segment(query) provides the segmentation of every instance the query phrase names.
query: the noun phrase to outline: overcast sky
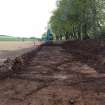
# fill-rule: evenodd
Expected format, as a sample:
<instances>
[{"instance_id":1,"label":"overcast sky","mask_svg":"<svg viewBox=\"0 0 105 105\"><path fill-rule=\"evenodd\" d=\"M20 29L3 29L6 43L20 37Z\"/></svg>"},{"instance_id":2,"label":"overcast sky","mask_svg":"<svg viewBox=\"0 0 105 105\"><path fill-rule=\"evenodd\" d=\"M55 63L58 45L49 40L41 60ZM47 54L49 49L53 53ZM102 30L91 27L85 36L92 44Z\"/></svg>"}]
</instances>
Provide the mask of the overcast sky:
<instances>
[{"instance_id":1,"label":"overcast sky","mask_svg":"<svg viewBox=\"0 0 105 105\"><path fill-rule=\"evenodd\" d=\"M46 27L52 12L56 6L56 0L0 0L0 35L10 35L15 36L28 37L33 36L37 37L41 37L42 33L45 31L45 27Z\"/></svg>"}]
</instances>

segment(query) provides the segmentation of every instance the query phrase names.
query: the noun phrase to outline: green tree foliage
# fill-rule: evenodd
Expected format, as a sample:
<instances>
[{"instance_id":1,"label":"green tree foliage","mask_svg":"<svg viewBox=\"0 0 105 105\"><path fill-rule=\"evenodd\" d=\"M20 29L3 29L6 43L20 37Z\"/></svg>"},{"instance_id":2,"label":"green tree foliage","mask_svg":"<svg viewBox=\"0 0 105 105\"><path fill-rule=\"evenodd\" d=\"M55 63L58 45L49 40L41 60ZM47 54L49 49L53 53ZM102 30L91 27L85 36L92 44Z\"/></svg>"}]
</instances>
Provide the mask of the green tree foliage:
<instances>
[{"instance_id":1,"label":"green tree foliage","mask_svg":"<svg viewBox=\"0 0 105 105\"><path fill-rule=\"evenodd\" d=\"M49 23L51 26L53 33L55 33L56 37L56 39L60 40L64 37L66 38L64 39L69 39L74 40L78 39L79 40L90 38L104 37L104 35L101 35L105 33L104 30L105 32L105 0L58 0L57 3L57 8L53 13L53 15L50 20Z\"/></svg>"}]
</instances>

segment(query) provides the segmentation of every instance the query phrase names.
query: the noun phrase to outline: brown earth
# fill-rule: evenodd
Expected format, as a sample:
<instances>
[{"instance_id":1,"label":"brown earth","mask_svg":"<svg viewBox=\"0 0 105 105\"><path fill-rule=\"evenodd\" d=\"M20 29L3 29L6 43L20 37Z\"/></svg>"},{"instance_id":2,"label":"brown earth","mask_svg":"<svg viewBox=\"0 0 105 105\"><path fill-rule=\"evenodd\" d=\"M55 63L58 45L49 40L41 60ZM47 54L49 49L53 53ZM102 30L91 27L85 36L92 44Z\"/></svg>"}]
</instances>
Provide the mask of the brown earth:
<instances>
[{"instance_id":1,"label":"brown earth","mask_svg":"<svg viewBox=\"0 0 105 105\"><path fill-rule=\"evenodd\" d=\"M76 42L76 44L73 42L64 42L63 47L61 46L43 46L39 52L37 54L33 55L33 57L24 68L23 70L17 70L14 74L7 78L3 80L0 80L0 105L105 105L105 83L104 64L103 59L102 59L104 55L104 40L102 43L102 41L97 44L97 41L93 42L94 41L88 41L89 45L87 45L87 41L83 41L81 42ZM100 66L99 68L97 67Z\"/></svg>"},{"instance_id":2,"label":"brown earth","mask_svg":"<svg viewBox=\"0 0 105 105\"><path fill-rule=\"evenodd\" d=\"M28 52L35 48L37 47L35 46L42 44L39 42L31 42L25 41L27 42L23 42L19 41L21 42L17 41L0 41L0 65L8 58L14 59L16 57Z\"/></svg>"}]
</instances>

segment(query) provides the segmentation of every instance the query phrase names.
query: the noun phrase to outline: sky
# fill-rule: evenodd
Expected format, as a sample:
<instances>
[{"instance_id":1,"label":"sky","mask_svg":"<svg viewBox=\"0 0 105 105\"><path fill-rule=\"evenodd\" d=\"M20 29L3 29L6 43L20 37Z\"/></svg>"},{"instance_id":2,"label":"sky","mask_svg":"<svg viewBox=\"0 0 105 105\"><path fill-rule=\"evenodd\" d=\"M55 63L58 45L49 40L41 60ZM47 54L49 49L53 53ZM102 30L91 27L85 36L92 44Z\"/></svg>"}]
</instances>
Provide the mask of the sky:
<instances>
[{"instance_id":1,"label":"sky","mask_svg":"<svg viewBox=\"0 0 105 105\"><path fill-rule=\"evenodd\" d=\"M6 35L24 37L32 37L30 36L38 37L40 38L42 34L46 31L47 24L52 14L52 12L56 7L56 0L0 0L0 35Z\"/></svg>"}]
</instances>

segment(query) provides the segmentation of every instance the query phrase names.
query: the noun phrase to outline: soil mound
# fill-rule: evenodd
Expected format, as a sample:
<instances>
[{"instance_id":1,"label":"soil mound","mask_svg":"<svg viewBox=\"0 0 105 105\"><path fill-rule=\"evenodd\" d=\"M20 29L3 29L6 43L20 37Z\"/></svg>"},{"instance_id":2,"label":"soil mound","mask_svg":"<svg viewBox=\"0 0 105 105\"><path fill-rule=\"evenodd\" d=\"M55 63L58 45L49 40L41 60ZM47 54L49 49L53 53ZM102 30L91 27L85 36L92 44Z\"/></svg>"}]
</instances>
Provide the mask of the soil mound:
<instances>
[{"instance_id":1,"label":"soil mound","mask_svg":"<svg viewBox=\"0 0 105 105\"><path fill-rule=\"evenodd\" d=\"M91 40L75 41L67 41L63 43L63 48L67 50L69 52L73 54L71 55L74 55L76 59L78 59L83 63L85 63L89 65L90 66L94 67L98 72L105 73L105 69L104 71L105 67L105 40L101 40L91 39Z\"/></svg>"}]
</instances>

